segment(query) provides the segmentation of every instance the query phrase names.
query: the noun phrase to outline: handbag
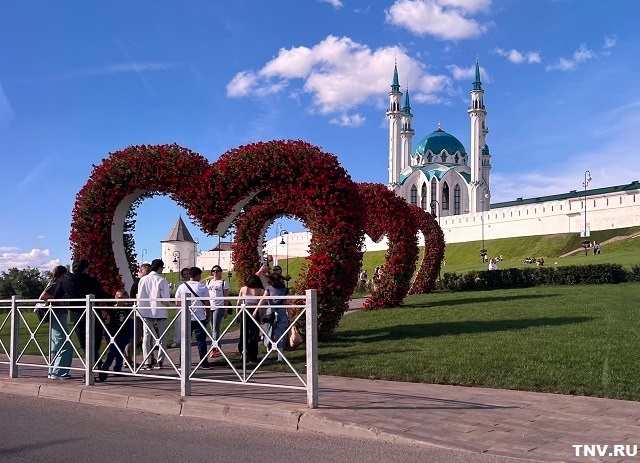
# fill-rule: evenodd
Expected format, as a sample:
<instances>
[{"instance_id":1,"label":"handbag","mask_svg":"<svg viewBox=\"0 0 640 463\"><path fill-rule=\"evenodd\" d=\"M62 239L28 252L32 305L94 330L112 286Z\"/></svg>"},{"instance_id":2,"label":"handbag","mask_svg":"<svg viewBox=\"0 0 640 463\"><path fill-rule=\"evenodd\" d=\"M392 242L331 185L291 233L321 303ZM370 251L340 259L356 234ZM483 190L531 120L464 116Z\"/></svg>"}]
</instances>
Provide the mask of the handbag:
<instances>
[{"instance_id":1,"label":"handbag","mask_svg":"<svg viewBox=\"0 0 640 463\"><path fill-rule=\"evenodd\" d=\"M291 329L290 331L289 338L289 350L297 350L301 344L302 344L303 340L302 336L294 324Z\"/></svg>"},{"instance_id":2,"label":"handbag","mask_svg":"<svg viewBox=\"0 0 640 463\"><path fill-rule=\"evenodd\" d=\"M48 323L48 319L47 314L51 306L51 305L45 302L40 302L35 304L34 310L33 310L36 315L38 318L39 322L44 323Z\"/></svg>"}]
</instances>

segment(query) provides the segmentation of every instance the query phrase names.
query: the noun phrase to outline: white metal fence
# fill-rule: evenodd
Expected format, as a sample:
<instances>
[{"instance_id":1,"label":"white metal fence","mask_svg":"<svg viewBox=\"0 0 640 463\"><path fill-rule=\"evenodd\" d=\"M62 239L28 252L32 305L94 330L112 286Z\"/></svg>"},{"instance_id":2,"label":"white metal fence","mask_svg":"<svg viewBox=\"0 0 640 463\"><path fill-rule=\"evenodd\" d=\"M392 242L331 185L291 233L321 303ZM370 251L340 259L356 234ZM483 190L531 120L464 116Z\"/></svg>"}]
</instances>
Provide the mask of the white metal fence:
<instances>
[{"instance_id":1,"label":"white metal fence","mask_svg":"<svg viewBox=\"0 0 640 463\"><path fill-rule=\"evenodd\" d=\"M213 339L211 328L200 321L190 319L197 309L192 304L198 299L208 306L211 298L195 298L186 296L181 300L173 298L157 300L172 308L170 304L181 303L174 314L169 314L163 332L156 332L150 319L141 317L133 299L117 299L121 302L134 304L118 330L111 332L101 314L114 309L114 299L96 299L90 295L83 299L53 299L53 306L47 305L45 318L39 322L33 315L29 315L40 301L22 299L0 300L0 364L9 364L9 377L18 378L20 366L48 369L54 366L62 351L51 352L52 323L60 330L60 315L56 312L68 310L75 313L75 322L63 331L63 344L71 346L74 365L62 368L83 373L85 384L92 386L101 373L115 374L102 368L110 348L122 359L122 369L117 374L125 376L166 379L180 381L181 396L190 396L192 382L233 384L282 388L306 391L308 407L316 409L318 404L317 299L316 290L307 290L305 295L264 297L265 303L271 299L286 300L286 305L277 306L261 305L261 309L286 308L289 315L286 329L276 340L271 337L260 320L253 317L256 306L236 305L237 297L222 298L231 304L224 307L235 309L231 319L217 339ZM306 372L298 372L288 357L289 351L277 345L288 340L294 327L303 329ZM252 363L248 357L247 340L248 331L257 329L266 342L257 363ZM198 361L192 361L192 326L206 333L207 355ZM127 358L118 336L127 325L132 328L132 355ZM140 336L140 322L136 323L136 318L142 321L142 327L151 338L151 349L145 359L137 343ZM263 366L279 355L289 373L267 374ZM161 371L143 369L155 351L166 360ZM180 331L179 358L170 354L165 346L171 343L177 325ZM213 368L213 374L202 375L211 351L217 351L218 359L215 364L226 368ZM84 352L74 344L74 337L86 341ZM236 353L228 339L239 335L238 348ZM104 336L104 340L97 341L96 336Z\"/></svg>"}]
</instances>

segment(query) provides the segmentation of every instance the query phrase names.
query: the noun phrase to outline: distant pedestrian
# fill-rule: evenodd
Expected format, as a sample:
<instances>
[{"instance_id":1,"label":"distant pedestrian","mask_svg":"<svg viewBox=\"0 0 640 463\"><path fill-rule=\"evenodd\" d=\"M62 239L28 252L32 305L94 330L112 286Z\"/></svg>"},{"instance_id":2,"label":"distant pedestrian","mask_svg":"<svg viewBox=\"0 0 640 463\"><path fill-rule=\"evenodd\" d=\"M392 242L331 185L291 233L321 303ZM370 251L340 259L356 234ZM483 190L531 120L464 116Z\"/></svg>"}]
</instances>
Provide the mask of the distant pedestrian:
<instances>
[{"instance_id":1,"label":"distant pedestrian","mask_svg":"<svg viewBox=\"0 0 640 463\"><path fill-rule=\"evenodd\" d=\"M491 258L490 261L488 268L488 270L492 271L494 270L498 270L498 266L497 262L495 258Z\"/></svg>"},{"instance_id":2,"label":"distant pedestrian","mask_svg":"<svg viewBox=\"0 0 640 463\"><path fill-rule=\"evenodd\" d=\"M131 339L125 350L125 355L131 364L133 360L134 346L138 346L140 349L143 335L143 325L140 317L135 317L134 324L134 328ZM151 272L151 263L143 263L140 267L138 277L134 279L134 282L129 293L131 299L136 299L138 291L139 279Z\"/></svg>"},{"instance_id":3,"label":"distant pedestrian","mask_svg":"<svg viewBox=\"0 0 640 463\"><path fill-rule=\"evenodd\" d=\"M253 313L254 317L259 317L261 321L268 323L268 336L263 342L268 351L273 343L269 342L281 340L276 344L279 350L284 350L286 340L284 338L280 339L287 329L289 322L287 315L287 308L283 307L288 303L285 299L272 299L270 300L262 299ZM270 285L265 289L264 296L286 296L288 292L282 275L275 273L269 276ZM283 355L279 352L277 356L277 362L284 362ZM266 311L260 308L266 300L269 307Z\"/></svg>"},{"instance_id":4,"label":"distant pedestrian","mask_svg":"<svg viewBox=\"0 0 640 463\"><path fill-rule=\"evenodd\" d=\"M137 301L138 311L143 320L143 353L142 370L161 369L166 354L167 344L167 332L168 302L159 300L170 298L170 289L167 281L161 274L165 263L160 259L154 259L151 264L151 272L140 279L138 287ZM157 327L159 341L155 343L154 323ZM154 347L159 344L157 359L154 359Z\"/></svg>"}]
</instances>

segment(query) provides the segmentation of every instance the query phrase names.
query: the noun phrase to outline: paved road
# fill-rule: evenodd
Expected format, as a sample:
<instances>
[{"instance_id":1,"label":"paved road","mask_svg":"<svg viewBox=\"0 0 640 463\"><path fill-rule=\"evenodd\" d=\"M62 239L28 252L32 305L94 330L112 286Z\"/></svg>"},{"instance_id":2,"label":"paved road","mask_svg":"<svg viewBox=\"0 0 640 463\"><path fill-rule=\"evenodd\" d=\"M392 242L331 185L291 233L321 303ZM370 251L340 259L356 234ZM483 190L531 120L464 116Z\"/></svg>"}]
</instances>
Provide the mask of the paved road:
<instances>
[{"instance_id":1,"label":"paved road","mask_svg":"<svg viewBox=\"0 0 640 463\"><path fill-rule=\"evenodd\" d=\"M132 461L137 463L182 462L222 462L263 463L267 461L303 463L307 462L340 463L347 461L356 463L436 461L446 463L460 462L479 463L520 463L524 461L418 445L414 446L328 436L313 433L284 431L273 428L242 426L220 421L172 416L161 416L128 410L100 407L61 401L37 399L7 394L0 394L0 461L7 463L45 462L50 463L76 461L80 462L111 463L122 461Z\"/></svg>"}]
</instances>

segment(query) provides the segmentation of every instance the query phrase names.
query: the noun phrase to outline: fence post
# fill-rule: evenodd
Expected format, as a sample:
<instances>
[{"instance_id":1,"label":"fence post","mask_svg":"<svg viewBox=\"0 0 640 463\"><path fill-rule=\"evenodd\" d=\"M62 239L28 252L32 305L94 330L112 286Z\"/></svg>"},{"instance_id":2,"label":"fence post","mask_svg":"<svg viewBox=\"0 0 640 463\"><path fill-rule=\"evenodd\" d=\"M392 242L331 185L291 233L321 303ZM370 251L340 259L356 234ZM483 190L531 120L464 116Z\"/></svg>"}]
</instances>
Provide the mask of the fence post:
<instances>
[{"instance_id":1,"label":"fence post","mask_svg":"<svg viewBox=\"0 0 640 463\"><path fill-rule=\"evenodd\" d=\"M11 313L10 346L10 372L9 374L10 378L18 378L18 369L17 360L19 345L19 317L17 300L17 296L13 295L11 301Z\"/></svg>"},{"instance_id":2,"label":"fence post","mask_svg":"<svg viewBox=\"0 0 640 463\"><path fill-rule=\"evenodd\" d=\"M182 296L180 309L181 313L181 324L180 328L181 332L181 342L180 346L181 352L180 372L181 390L181 396L191 396L191 390L190 372L191 362L191 321L190 312L188 308L188 296L185 292Z\"/></svg>"},{"instance_id":3,"label":"fence post","mask_svg":"<svg viewBox=\"0 0 640 463\"><path fill-rule=\"evenodd\" d=\"M306 353L307 375L307 400L309 408L318 408L318 347L317 324L317 289L306 290Z\"/></svg>"},{"instance_id":4,"label":"fence post","mask_svg":"<svg viewBox=\"0 0 640 463\"><path fill-rule=\"evenodd\" d=\"M90 294L86 296L85 303L85 385L94 385L93 366L95 362L94 346L95 342L95 335L94 330L95 320L93 314L93 301L94 295Z\"/></svg>"}]
</instances>

